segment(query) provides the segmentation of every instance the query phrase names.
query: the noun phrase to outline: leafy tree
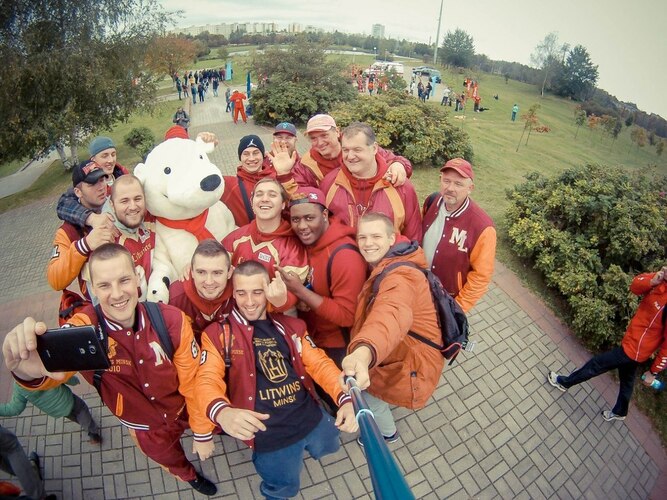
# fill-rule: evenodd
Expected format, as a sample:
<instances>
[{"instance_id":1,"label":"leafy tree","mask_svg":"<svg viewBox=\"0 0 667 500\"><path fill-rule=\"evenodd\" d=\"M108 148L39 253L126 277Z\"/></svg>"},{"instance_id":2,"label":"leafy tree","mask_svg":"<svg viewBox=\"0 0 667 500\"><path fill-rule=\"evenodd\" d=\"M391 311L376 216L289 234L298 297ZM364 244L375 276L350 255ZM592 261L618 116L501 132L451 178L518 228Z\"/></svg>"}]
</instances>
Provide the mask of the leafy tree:
<instances>
[{"instance_id":1,"label":"leafy tree","mask_svg":"<svg viewBox=\"0 0 667 500\"><path fill-rule=\"evenodd\" d=\"M450 122L448 112L441 107L426 105L401 91L390 90L378 96L361 96L357 100L337 106L332 112L338 125L342 127L356 121L364 122L373 128L380 145L408 158L415 164L429 164L433 166L441 166L445 161L457 157L463 157L472 162L473 150L467 133Z\"/></svg>"},{"instance_id":2,"label":"leafy tree","mask_svg":"<svg viewBox=\"0 0 667 500\"><path fill-rule=\"evenodd\" d=\"M658 141L657 145L656 146L656 153L659 157L663 154L666 142L663 138L662 140Z\"/></svg>"},{"instance_id":3,"label":"leafy tree","mask_svg":"<svg viewBox=\"0 0 667 500\"><path fill-rule=\"evenodd\" d=\"M580 127L586 123L586 119L587 117L586 113L581 106L577 106L574 110L575 123L577 126L574 137L576 140Z\"/></svg>"},{"instance_id":4,"label":"leafy tree","mask_svg":"<svg viewBox=\"0 0 667 500\"><path fill-rule=\"evenodd\" d=\"M165 74L173 77L180 70L188 66L194 62L196 48L194 43L186 38L173 35L156 37L149 45L146 57L146 65L154 74Z\"/></svg>"},{"instance_id":5,"label":"leafy tree","mask_svg":"<svg viewBox=\"0 0 667 500\"><path fill-rule=\"evenodd\" d=\"M35 0L31 2L13 2L10 10L2 9L0 28L0 59L5 70L15 84L0 94L0 114L7 125L0 130L0 162L39 154L55 144L66 167L78 162L77 145L82 138L103 129L110 129L116 122L127 119L135 110L151 108L154 102L156 81L144 64L149 43L166 25L170 19L157 0L61 0L57 2ZM65 153L65 145L69 145L71 153L69 159Z\"/></svg>"},{"instance_id":6,"label":"leafy tree","mask_svg":"<svg viewBox=\"0 0 667 500\"><path fill-rule=\"evenodd\" d=\"M625 125L626 127L630 127L633 124L634 120L634 115L630 114L626 119L625 121Z\"/></svg>"},{"instance_id":7,"label":"leafy tree","mask_svg":"<svg viewBox=\"0 0 667 500\"><path fill-rule=\"evenodd\" d=\"M541 89L541 95L543 96L548 81L560 61L559 55L561 48L559 44L557 33L551 32L545 36L544 40L537 45L530 57L531 63L543 72L543 77Z\"/></svg>"},{"instance_id":8,"label":"leafy tree","mask_svg":"<svg viewBox=\"0 0 667 500\"><path fill-rule=\"evenodd\" d=\"M442 49L442 56L445 63L451 65L459 67L470 67L472 59L475 54L473 39L468 33L461 29L457 28L454 32L448 31L444 39Z\"/></svg>"},{"instance_id":9,"label":"leafy tree","mask_svg":"<svg viewBox=\"0 0 667 500\"><path fill-rule=\"evenodd\" d=\"M528 145L528 140L533 129L539 126L539 121L537 115L537 110L542 106L539 104L533 104L529 109L527 113L520 117L525 120L524 127L518 144L516 150L518 153L521 142L526 131L528 130L528 134L527 139L525 145Z\"/></svg>"},{"instance_id":10,"label":"leafy tree","mask_svg":"<svg viewBox=\"0 0 667 500\"><path fill-rule=\"evenodd\" d=\"M576 45L569 53L561 74L556 86L556 93L563 96L567 96L580 101L586 100L591 96L598 78L598 66L593 64L587 50L581 45Z\"/></svg>"},{"instance_id":11,"label":"leafy tree","mask_svg":"<svg viewBox=\"0 0 667 500\"><path fill-rule=\"evenodd\" d=\"M632 140L636 145L638 150L646 145L647 139L647 135L645 129L639 127L635 127L632 131L630 135Z\"/></svg>"},{"instance_id":12,"label":"leafy tree","mask_svg":"<svg viewBox=\"0 0 667 500\"><path fill-rule=\"evenodd\" d=\"M253 92L254 117L258 123L274 124L281 121L291 121L295 123L304 123L314 114L330 111L336 102L346 102L354 99L357 93L347 82L345 64L341 61L331 61L326 59L325 45L321 43L310 43L306 37L300 37L295 44L284 50L276 47L270 48L263 53L254 55L251 65L261 82L266 76L267 81Z\"/></svg>"},{"instance_id":13,"label":"leafy tree","mask_svg":"<svg viewBox=\"0 0 667 500\"><path fill-rule=\"evenodd\" d=\"M391 68L385 75L388 81L388 88L391 89L401 91L405 90L407 85L404 77L396 72L395 68Z\"/></svg>"},{"instance_id":14,"label":"leafy tree","mask_svg":"<svg viewBox=\"0 0 667 500\"><path fill-rule=\"evenodd\" d=\"M610 147L610 151L614 143L617 139L621 132L623 128L621 121L617 119L612 131L611 132L612 139L612 143Z\"/></svg>"}]
</instances>

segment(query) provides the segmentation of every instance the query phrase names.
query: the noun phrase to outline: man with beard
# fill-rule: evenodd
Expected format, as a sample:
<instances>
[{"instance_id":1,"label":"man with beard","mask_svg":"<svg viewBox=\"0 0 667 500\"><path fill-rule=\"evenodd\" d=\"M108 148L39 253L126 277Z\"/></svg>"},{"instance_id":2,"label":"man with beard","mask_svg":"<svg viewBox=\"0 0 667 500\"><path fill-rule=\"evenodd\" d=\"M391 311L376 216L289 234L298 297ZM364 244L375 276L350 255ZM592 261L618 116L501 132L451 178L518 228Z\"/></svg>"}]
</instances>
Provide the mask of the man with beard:
<instances>
[{"instance_id":1,"label":"man with beard","mask_svg":"<svg viewBox=\"0 0 667 500\"><path fill-rule=\"evenodd\" d=\"M148 280L150 278L152 257L155 245L154 218L147 213L143 186L138 178L133 175L126 175L121 177L113 184L108 206L115 217L115 226L120 231L114 242L121 244L130 251L139 277L141 293L140 300L145 300Z\"/></svg>"},{"instance_id":2,"label":"man with beard","mask_svg":"<svg viewBox=\"0 0 667 500\"><path fill-rule=\"evenodd\" d=\"M296 296L289 291L285 297L286 288L275 266L279 266L287 272L293 272L302 282L306 279L308 268L306 252L298 239L294 234L289 223L282 219L282 212L289 200L286 191L276 179L264 178L257 183L252 194L252 207L255 217L250 223L233 231L223 239L222 245L230 251L232 258L232 265L236 266L245 261L254 260L261 262L266 268L271 278L270 289L267 295L270 303L281 312L293 309L297 302Z\"/></svg>"},{"instance_id":3,"label":"man with beard","mask_svg":"<svg viewBox=\"0 0 667 500\"><path fill-rule=\"evenodd\" d=\"M299 299L298 314L307 324L308 331L315 342L339 367L349 342L349 328L353 325L356 301L367 274L367 266L359 252L354 238L355 232L353 228L345 226L333 218L326 207L323 194L319 189L308 187L300 187L289 202L292 229L306 249L310 269L305 285L295 274L278 267L287 288L291 292Z\"/></svg>"},{"instance_id":4,"label":"man with beard","mask_svg":"<svg viewBox=\"0 0 667 500\"><path fill-rule=\"evenodd\" d=\"M169 304L178 307L191 319L195 338L199 344L202 331L211 323L217 321L223 321L229 313L232 306L232 292L229 279L232 273L230 257L224 247L218 242L212 239L207 239L199 243L194 252L191 261L191 268L189 277L181 281L176 281L171 284L169 292Z\"/></svg>"},{"instance_id":5,"label":"man with beard","mask_svg":"<svg viewBox=\"0 0 667 500\"><path fill-rule=\"evenodd\" d=\"M461 157L450 160L442 167L440 177L440 191L428 197L423 206L422 246L431 271L438 276L444 287L454 298L466 314L486 292L492 277L494 268L496 241L496 232L491 218L469 196L474 187L472 165Z\"/></svg>"}]
</instances>

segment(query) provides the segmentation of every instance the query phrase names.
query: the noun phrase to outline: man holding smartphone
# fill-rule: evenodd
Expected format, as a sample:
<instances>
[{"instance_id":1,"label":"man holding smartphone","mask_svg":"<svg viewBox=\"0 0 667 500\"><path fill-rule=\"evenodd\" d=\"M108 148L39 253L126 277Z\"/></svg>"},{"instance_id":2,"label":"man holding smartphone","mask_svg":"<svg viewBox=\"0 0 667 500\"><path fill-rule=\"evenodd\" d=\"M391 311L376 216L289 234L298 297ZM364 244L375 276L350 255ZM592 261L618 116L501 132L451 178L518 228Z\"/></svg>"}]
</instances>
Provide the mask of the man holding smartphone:
<instances>
[{"instance_id":1,"label":"man holding smartphone","mask_svg":"<svg viewBox=\"0 0 667 500\"><path fill-rule=\"evenodd\" d=\"M214 425L197 409L195 402L195 378L199 361L199 349L194 339L190 323L182 312L171 306L159 305L165 326L174 348L173 360L166 354L156 329L149 319L144 305L138 302L138 280L131 254L125 247L114 243L107 243L97 248L91 255L89 261L92 291L99 300L102 317L98 317L93 306L89 305L69 320L72 325L98 324L106 334L107 350L112 366L102 374L98 385L94 381L96 372L86 371L80 373L90 383L97 386L103 402L128 430L135 442L146 455L203 494L212 495L217 491L215 485L199 474L187 459L179 439L186 428L191 427L195 435L194 450L205 460L214 450L209 437ZM36 336L46 333L46 325L29 317L8 333L3 344L3 353L6 364L19 384L33 390L49 389L65 382L74 372L52 374L46 370L38 354Z\"/></svg>"}]
</instances>

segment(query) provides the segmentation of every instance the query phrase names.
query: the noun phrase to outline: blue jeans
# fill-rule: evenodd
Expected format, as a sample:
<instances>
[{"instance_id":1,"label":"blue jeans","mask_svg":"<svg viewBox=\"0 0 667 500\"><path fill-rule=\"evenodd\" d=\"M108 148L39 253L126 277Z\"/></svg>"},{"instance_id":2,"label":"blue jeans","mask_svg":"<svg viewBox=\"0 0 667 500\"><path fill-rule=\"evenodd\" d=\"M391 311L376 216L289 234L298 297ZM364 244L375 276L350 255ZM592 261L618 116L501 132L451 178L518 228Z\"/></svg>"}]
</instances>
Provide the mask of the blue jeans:
<instances>
[{"instance_id":1,"label":"blue jeans","mask_svg":"<svg viewBox=\"0 0 667 500\"><path fill-rule=\"evenodd\" d=\"M318 460L324 456L336 452L340 447L339 432L335 425L332 417L322 410L322 418L319 424L306 437L291 445L281 449L269 452L253 452L252 460L257 472L262 479L260 486L260 492L269 500L290 498L296 496L300 488L300 473L303 467L304 451L307 450L313 458Z\"/></svg>"},{"instance_id":2,"label":"blue jeans","mask_svg":"<svg viewBox=\"0 0 667 500\"><path fill-rule=\"evenodd\" d=\"M29 460L15 435L10 431L0 426L0 469L17 477L26 495L31 498L40 499L44 496L44 489L43 484L36 471Z\"/></svg>"},{"instance_id":3,"label":"blue jeans","mask_svg":"<svg viewBox=\"0 0 667 500\"><path fill-rule=\"evenodd\" d=\"M596 355L580 368L568 376L558 376L558 382L565 387L568 388L588 380L601 374L616 368L618 369L620 386L617 401L612 410L613 414L626 417L634 386L636 370L639 365L639 363L628 357L620 345L610 351Z\"/></svg>"}]
</instances>

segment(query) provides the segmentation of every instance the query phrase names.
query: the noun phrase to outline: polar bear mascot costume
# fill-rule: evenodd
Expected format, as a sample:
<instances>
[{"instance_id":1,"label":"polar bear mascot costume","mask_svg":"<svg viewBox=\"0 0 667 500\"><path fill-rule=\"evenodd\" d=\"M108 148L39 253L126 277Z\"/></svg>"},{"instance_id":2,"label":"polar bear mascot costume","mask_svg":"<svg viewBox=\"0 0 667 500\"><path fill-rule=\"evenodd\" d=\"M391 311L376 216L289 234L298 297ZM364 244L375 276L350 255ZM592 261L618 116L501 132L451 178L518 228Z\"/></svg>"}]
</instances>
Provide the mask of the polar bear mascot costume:
<instances>
[{"instance_id":1,"label":"polar bear mascot costume","mask_svg":"<svg viewBox=\"0 0 667 500\"><path fill-rule=\"evenodd\" d=\"M196 141L188 139L187 132L181 127L175 126L167 131L164 142L155 147L147 156L145 162L136 165L134 173L144 185L147 209L156 219L156 240L151 275L148 284L148 301L168 303L169 297L168 285L178 277L189 263L196 247L200 241L210 238L220 241L236 227L232 213L220 200L225 187L221 172L206 156L214 147L213 142L205 142L199 137Z\"/></svg>"}]
</instances>

